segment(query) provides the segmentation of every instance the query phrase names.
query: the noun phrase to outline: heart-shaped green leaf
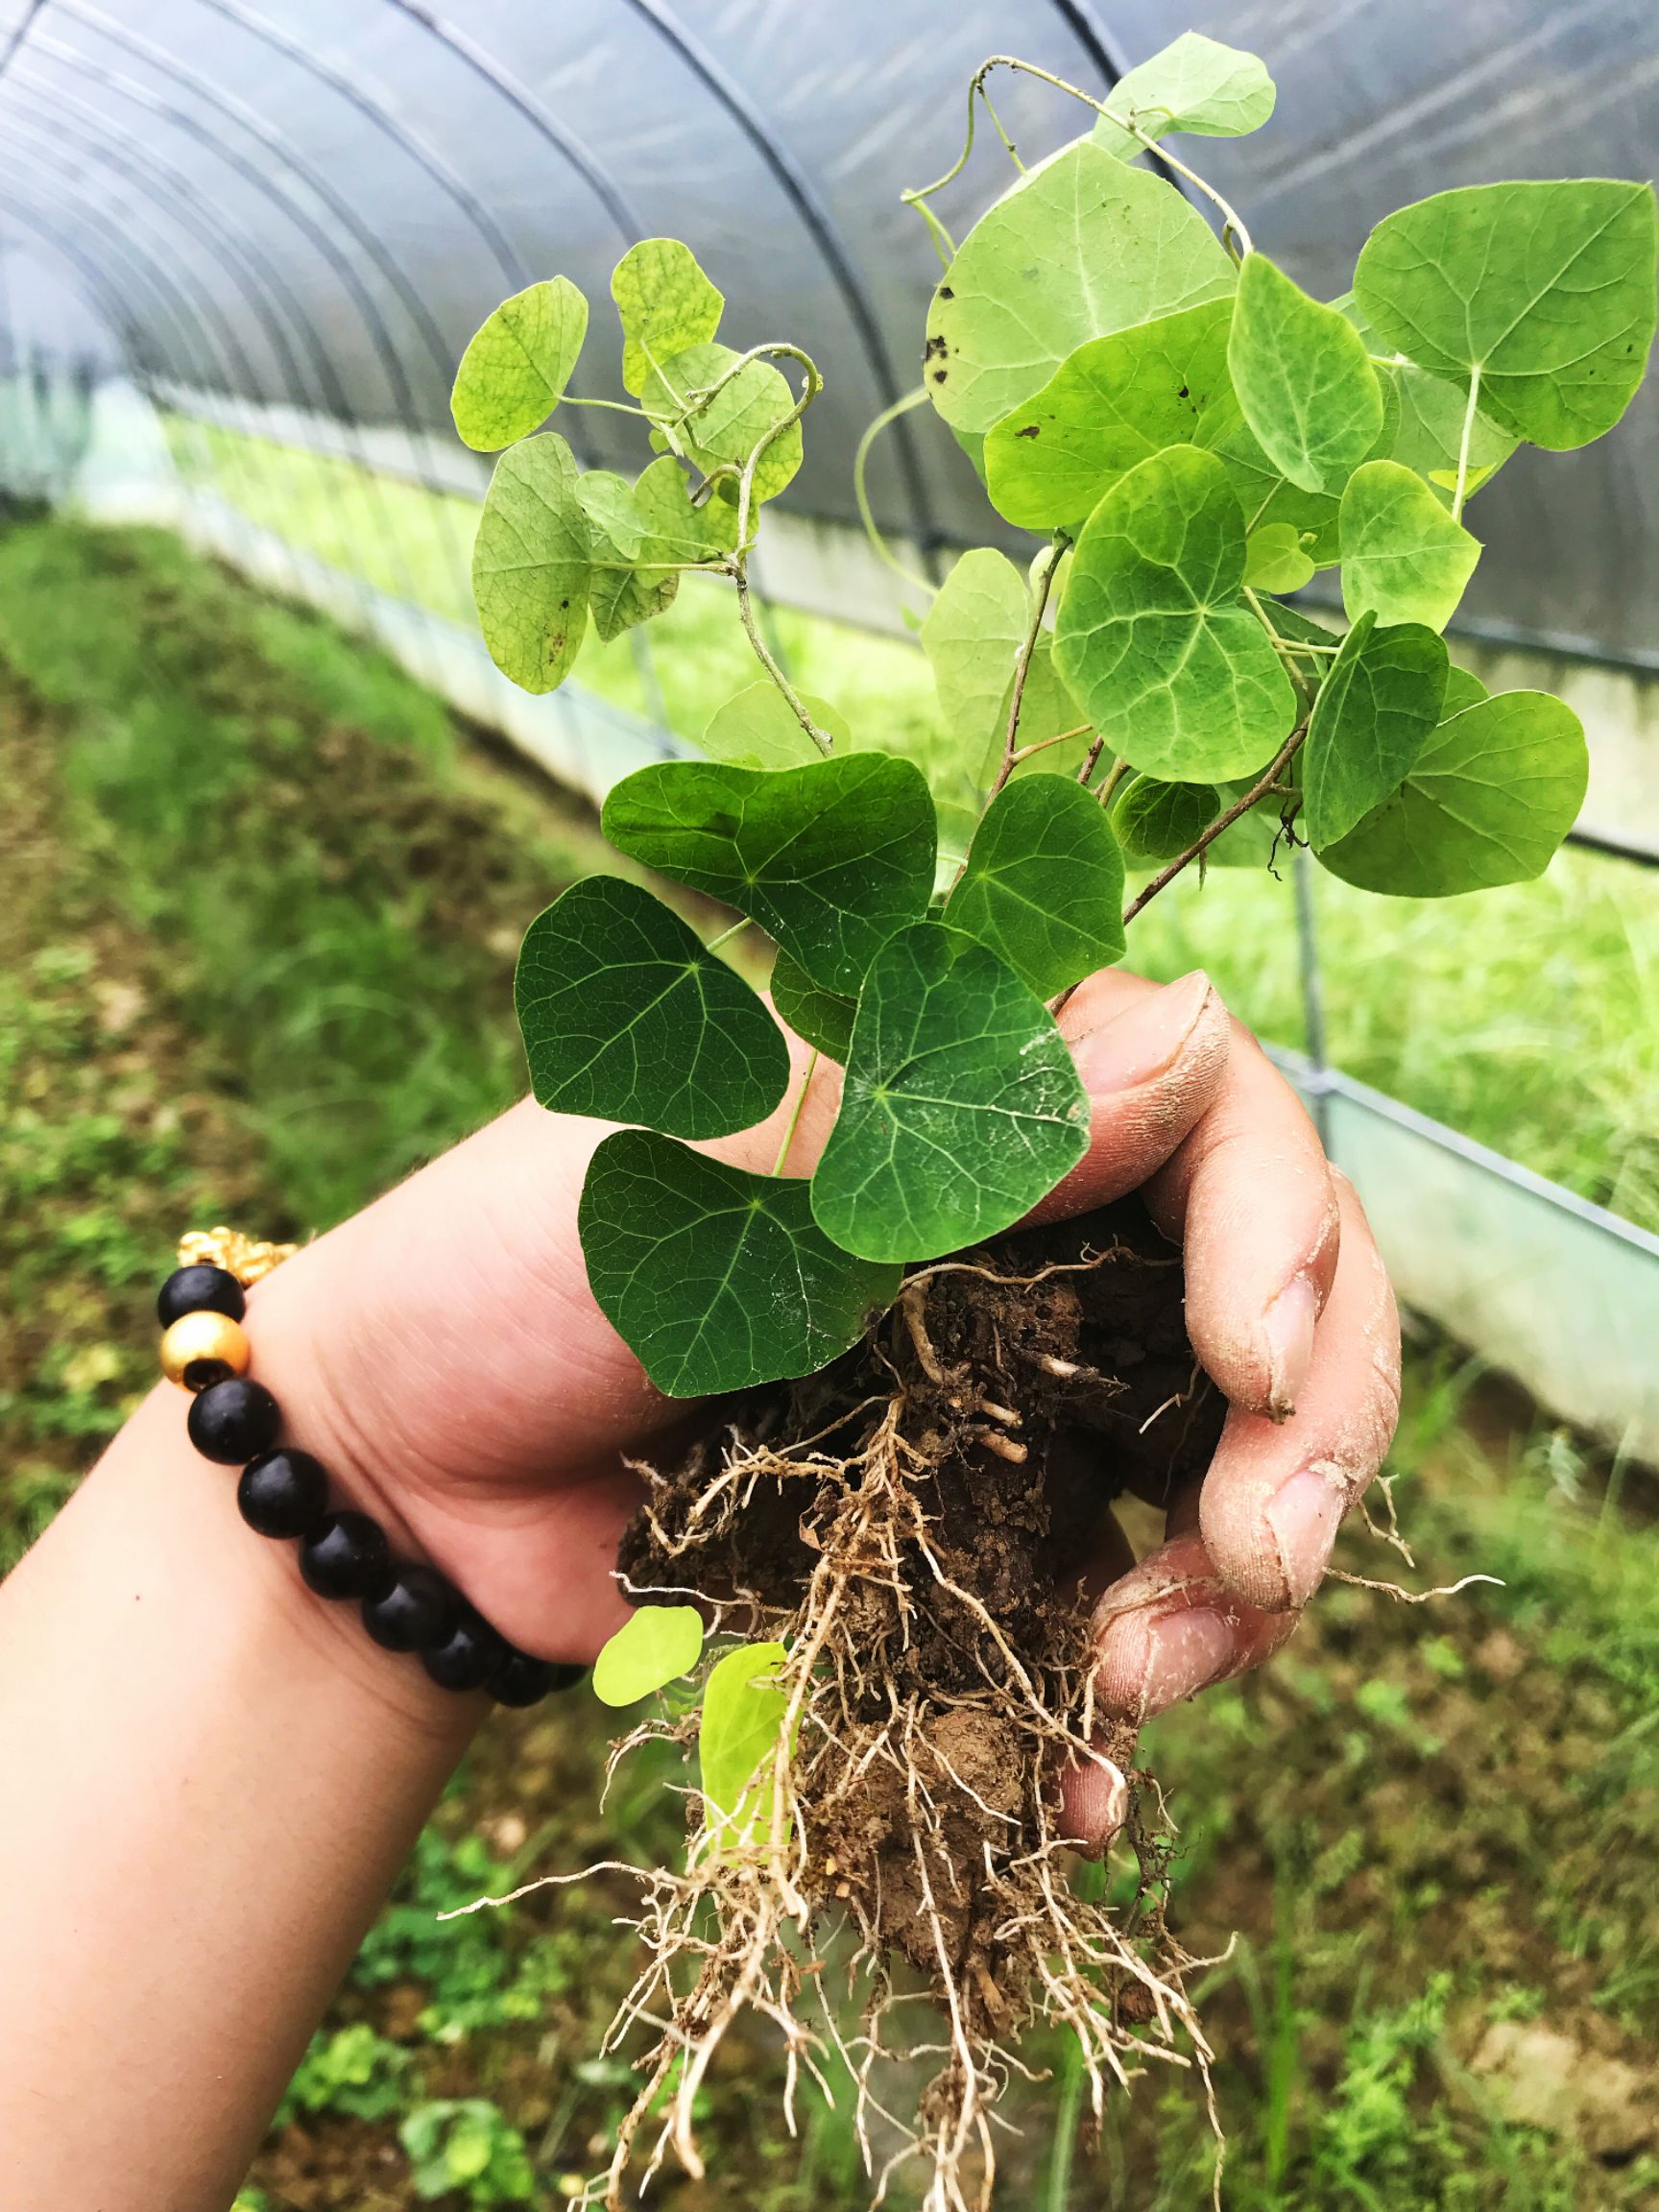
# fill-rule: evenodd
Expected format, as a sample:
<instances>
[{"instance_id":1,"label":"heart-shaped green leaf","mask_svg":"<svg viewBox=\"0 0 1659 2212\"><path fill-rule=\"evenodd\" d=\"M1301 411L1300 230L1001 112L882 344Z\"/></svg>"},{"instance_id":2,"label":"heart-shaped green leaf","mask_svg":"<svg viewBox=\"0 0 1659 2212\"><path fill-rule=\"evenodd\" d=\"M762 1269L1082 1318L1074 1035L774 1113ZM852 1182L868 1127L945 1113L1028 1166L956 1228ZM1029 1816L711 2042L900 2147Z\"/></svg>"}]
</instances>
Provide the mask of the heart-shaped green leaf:
<instances>
[{"instance_id":1,"label":"heart-shaped green leaf","mask_svg":"<svg viewBox=\"0 0 1659 2212\"><path fill-rule=\"evenodd\" d=\"M970 231L934 296L928 317L923 377L938 413L959 433L987 431L1043 388L1057 368L1086 341L1231 294L1235 283L1234 265L1201 215L1162 179L1117 159L1085 138L1029 171Z\"/></svg>"},{"instance_id":2,"label":"heart-shaped green leaf","mask_svg":"<svg viewBox=\"0 0 1659 2212\"><path fill-rule=\"evenodd\" d=\"M532 285L504 301L491 314L469 343L459 366L450 401L457 431L467 445L483 452L504 447L536 430L562 399L580 352L589 321L588 302L575 285L563 276Z\"/></svg>"},{"instance_id":3,"label":"heart-shaped green leaf","mask_svg":"<svg viewBox=\"0 0 1659 2212\"><path fill-rule=\"evenodd\" d=\"M1404 783L1347 836L1318 854L1323 864L1345 880L1374 891L1419 898L1439 898L1531 879L1541 875L1576 817L1587 786L1588 757L1581 725L1566 704L1544 693L1518 691L1489 697L1454 715L1431 732Z\"/></svg>"},{"instance_id":4,"label":"heart-shaped green leaf","mask_svg":"<svg viewBox=\"0 0 1659 2212\"><path fill-rule=\"evenodd\" d=\"M1268 523L1252 532L1247 541L1244 583L1252 589L1269 591L1288 591L1298 589L1313 576L1315 564L1304 547L1302 534L1286 523Z\"/></svg>"},{"instance_id":5,"label":"heart-shaped green leaf","mask_svg":"<svg viewBox=\"0 0 1659 2212\"><path fill-rule=\"evenodd\" d=\"M626 779L610 793L603 811L604 832L621 852L747 914L761 925L820 986L853 997L877 950L895 930L924 914L932 889L935 834L932 805L924 777L911 761L868 752L773 773L700 761L652 764Z\"/></svg>"},{"instance_id":6,"label":"heart-shaped green leaf","mask_svg":"<svg viewBox=\"0 0 1659 2212\"><path fill-rule=\"evenodd\" d=\"M1467 387L1478 370L1479 407L1515 435L1554 450L1576 447L1603 434L1620 419L1642 379L1655 326L1655 201L1648 183L1594 180L1502 182L1446 191L1400 210L1378 225L1359 254L1353 284L1358 307L1382 340L1424 368Z\"/></svg>"},{"instance_id":7,"label":"heart-shaped green leaf","mask_svg":"<svg viewBox=\"0 0 1659 2212\"><path fill-rule=\"evenodd\" d=\"M548 1109L633 1122L689 1138L710 1138L746 1128L764 1118L781 1101L788 1082L788 1046L763 1002L743 979L705 948L688 926L642 886L600 875L575 884L531 925L519 956L514 993L536 1097Z\"/></svg>"},{"instance_id":8,"label":"heart-shaped green leaf","mask_svg":"<svg viewBox=\"0 0 1659 2212\"><path fill-rule=\"evenodd\" d=\"M706 1803L705 1845L718 1857L767 1847L776 1799L772 1765L788 1715L788 1697L776 1679L788 1655L781 1642L747 1643L723 1656L709 1671L704 1692L699 1732L700 1781Z\"/></svg>"},{"instance_id":9,"label":"heart-shaped green leaf","mask_svg":"<svg viewBox=\"0 0 1659 2212\"><path fill-rule=\"evenodd\" d=\"M472 560L472 586L485 642L497 666L525 691L541 694L556 688L569 672L585 637L590 583L590 531L576 491L578 471L567 445L555 433L542 433L512 446L496 463L479 520Z\"/></svg>"},{"instance_id":10,"label":"heart-shaped green leaf","mask_svg":"<svg viewBox=\"0 0 1659 2212\"><path fill-rule=\"evenodd\" d=\"M1123 862L1115 834L1097 799L1071 778L1049 773L1008 783L993 802L974 834L964 870L944 908L943 921L997 951L1041 998L1047 998L1099 967L1120 960L1125 947L1122 922Z\"/></svg>"},{"instance_id":11,"label":"heart-shaped green leaf","mask_svg":"<svg viewBox=\"0 0 1659 2212\"><path fill-rule=\"evenodd\" d=\"M1278 471L1303 491L1336 491L1375 445L1383 427L1383 396L1362 337L1337 309L1314 301L1262 253L1249 254L1240 272L1226 357L1232 386L1252 432Z\"/></svg>"},{"instance_id":12,"label":"heart-shaped green leaf","mask_svg":"<svg viewBox=\"0 0 1659 2212\"><path fill-rule=\"evenodd\" d=\"M957 930L930 921L902 932L875 958L860 995L839 1114L812 1183L812 1213L829 1236L851 1251L896 1262L932 1258L997 1233L1021 1217L1084 1156L1089 1143L1090 1103L1067 1047L1042 1001L997 953Z\"/></svg>"},{"instance_id":13,"label":"heart-shaped green leaf","mask_svg":"<svg viewBox=\"0 0 1659 2212\"><path fill-rule=\"evenodd\" d=\"M854 998L820 989L785 952L780 950L774 964L770 987L775 1011L796 1035L838 1064L845 1064L850 1046L856 1002Z\"/></svg>"},{"instance_id":14,"label":"heart-shaped green leaf","mask_svg":"<svg viewBox=\"0 0 1659 2212\"><path fill-rule=\"evenodd\" d=\"M1233 307L1224 298L1091 341L1070 355L1040 392L991 429L985 444L986 481L992 502L1008 520L1035 530L1076 524L1092 511L1101 494L1126 470L1167 445L1190 441L1204 411L1227 387L1227 334Z\"/></svg>"},{"instance_id":15,"label":"heart-shaped green leaf","mask_svg":"<svg viewBox=\"0 0 1659 2212\"><path fill-rule=\"evenodd\" d=\"M763 678L744 687L715 711L701 739L702 750L712 759L741 767L772 770L815 763L821 752L775 684ZM800 694L814 721L844 750L851 749L851 734L845 720L833 707L812 695Z\"/></svg>"},{"instance_id":16,"label":"heart-shaped green leaf","mask_svg":"<svg viewBox=\"0 0 1659 2212\"><path fill-rule=\"evenodd\" d=\"M1132 866L1156 864L1178 856L1190 848L1221 809L1221 798L1214 784L1166 781L1140 775L1128 782L1115 800L1110 816L1126 860Z\"/></svg>"},{"instance_id":17,"label":"heart-shaped green leaf","mask_svg":"<svg viewBox=\"0 0 1659 2212\"><path fill-rule=\"evenodd\" d=\"M627 1707L687 1673L698 1663L705 1633L702 1618L695 1605L647 1605L636 1607L622 1626L609 1639L596 1659L591 1676L592 1690L601 1702L613 1707Z\"/></svg>"},{"instance_id":18,"label":"heart-shaped green leaf","mask_svg":"<svg viewBox=\"0 0 1659 2212\"><path fill-rule=\"evenodd\" d=\"M1215 136L1238 136L1254 132L1271 118L1277 88L1259 58L1194 32L1189 32L1125 73L1113 87L1107 103L1114 114L1132 117L1141 131L1157 139L1171 132ZM1105 115L1095 124L1093 138L1120 159L1129 160L1142 150L1142 140Z\"/></svg>"},{"instance_id":19,"label":"heart-shaped green leaf","mask_svg":"<svg viewBox=\"0 0 1659 2212\"><path fill-rule=\"evenodd\" d=\"M1453 517L1422 479L1395 461L1365 463L1349 480L1341 504L1342 589L1345 608L1352 620L1371 611L1382 624L1419 623L1439 632L1455 612L1481 553L1479 542Z\"/></svg>"},{"instance_id":20,"label":"heart-shaped green leaf","mask_svg":"<svg viewBox=\"0 0 1659 2212\"><path fill-rule=\"evenodd\" d=\"M780 429L794 409L795 398L783 374L768 360L751 360L728 375L742 357L725 345L698 344L675 354L648 376L640 403L658 423L673 423L685 457L708 476L726 469L718 486L722 497L735 502L738 486L729 470L743 469L757 450L752 493L756 502L769 500L785 489L800 468L804 450L799 421Z\"/></svg>"},{"instance_id":21,"label":"heart-shaped green leaf","mask_svg":"<svg viewBox=\"0 0 1659 2212\"><path fill-rule=\"evenodd\" d=\"M659 1389L671 1396L701 1396L812 1373L852 1345L899 1291L899 1269L873 1265L831 1242L814 1221L805 1181L749 1173L652 1132L632 1128L607 1138L592 1156L577 1221L593 1297Z\"/></svg>"},{"instance_id":22,"label":"heart-shaped green leaf","mask_svg":"<svg viewBox=\"0 0 1659 2212\"><path fill-rule=\"evenodd\" d=\"M1221 461L1194 446L1175 446L1138 465L1104 495L1078 539L1056 626L1056 658L1061 675L1102 738L1132 766L1174 780L1196 781L1244 774L1264 765L1295 722L1296 697L1263 628L1239 598L1245 565L1245 520Z\"/></svg>"},{"instance_id":23,"label":"heart-shaped green leaf","mask_svg":"<svg viewBox=\"0 0 1659 2212\"><path fill-rule=\"evenodd\" d=\"M688 248L676 239L656 238L640 241L624 255L613 274L611 288L624 333L622 379L625 389L636 396L642 394L653 369L692 347L714 339L725 304L724 297L706 276Z\"/></svg>"},{"instance_id":24,"label":"heart-shaped green leaf","mask_svg":"<svg viewBox=\"0 0 1659 2212\"><path fill-rule=\"evenodd\" d=\"M1339 839L1401 785L1440 717L1448 672L1447 649L1435 632L1416 623L1379 628L1374 614L1366 612L1350 632L1317 693L1303 752L1304 825L1316 851Z\"/></svg>"}]
</instances>

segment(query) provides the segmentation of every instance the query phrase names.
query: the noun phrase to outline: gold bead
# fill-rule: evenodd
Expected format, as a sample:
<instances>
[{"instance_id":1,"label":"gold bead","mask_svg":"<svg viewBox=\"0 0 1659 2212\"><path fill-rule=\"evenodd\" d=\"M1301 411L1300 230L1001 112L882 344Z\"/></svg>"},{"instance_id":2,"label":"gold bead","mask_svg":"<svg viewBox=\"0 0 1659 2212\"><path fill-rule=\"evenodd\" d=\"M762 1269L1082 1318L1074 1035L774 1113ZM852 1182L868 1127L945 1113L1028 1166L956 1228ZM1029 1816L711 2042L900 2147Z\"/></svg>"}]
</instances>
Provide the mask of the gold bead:
<instances>
[{"instance_id":1,"label":"gold bead","mask_svg":"<svg viewBox=\"0 0 1659 2212\"><path fill-rule=\"evenodd\" d=\"M215 1311L202 1310L186 1314L171 1325L160 1339L159 1355L162 1371L168 1380L188 1389L200 1389L229 1375L245 1375L251 1363L251 1345L241 1324Z\"/></svg>"},{"instance_id":2,"label":"gold bead","mask_svg":"<svg viewBox=\"0 0 1659 2212\"><path fill-rule=\"evenodd\" d=\"M244 1287L250 1287L297 1251L296 1245L253 1240L241 1232L220 1225L210 1230L189 1232L178 1243L178 1265L204 1264L215 1265L234 1275Z\"/></svg>"}]
</instances>

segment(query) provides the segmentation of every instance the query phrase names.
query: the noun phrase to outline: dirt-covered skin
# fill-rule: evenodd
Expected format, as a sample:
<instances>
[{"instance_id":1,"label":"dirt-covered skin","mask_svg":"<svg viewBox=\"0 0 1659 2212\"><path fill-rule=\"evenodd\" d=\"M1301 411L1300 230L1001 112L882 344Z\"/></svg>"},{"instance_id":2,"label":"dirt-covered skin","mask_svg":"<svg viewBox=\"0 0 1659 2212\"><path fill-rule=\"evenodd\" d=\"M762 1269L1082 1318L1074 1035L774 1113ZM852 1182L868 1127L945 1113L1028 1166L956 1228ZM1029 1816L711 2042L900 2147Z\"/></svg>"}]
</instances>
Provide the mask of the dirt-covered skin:
<instances>
[{"instance_id":1,"label":"dirt-covered skin","mask_svg":"<svg viewBox=\"0 0 1659 2212\"><path fill-rule=\"evenodd\" d=\"M922 1977L950 2031L950 2057L922 2101L917 2145L932 2164L931 2206L975 2203L991 2150L984 2115L1000 2073L999 2048L1038 2013L1071 2025L1098 2081L1149 2016L1196 2035L1178 1994L1180 1960L1163 1929L1150 1847L1142 1899L1125 1921L1072 1895L1057 1823L1060 1772L1099 1742L1127 1768L1134 1738L1099 1728L1092 1709L1089 1610L1105 1513L1125 1489L1157 1504L1209 1464L1225 1408L1188 1342L1180 1262L1133 1199L914 1271L897 1307L866 1342L817 1377L747 1394L678 1465L652 1472L649 1500L623 1541L619 1566L635 1592L697 1589L787 1647L797 1738L785 1783L789 1815L747 1867L716 1862L705 1876L725 1934L713 1949L691 1941L683 1893L641 1924L660 1959L681 1944L705 1958L693 1990L676 2003L676 2030L692 2051L711 2050L743 2002L790 2017L804 1976L778 1939L790 1919L811 1939L850 1920L870 1978L869 2033L878 2039L898 1960ZM684 2156L690 2129L670 2124Z\"/></svg>"}]
</instances>

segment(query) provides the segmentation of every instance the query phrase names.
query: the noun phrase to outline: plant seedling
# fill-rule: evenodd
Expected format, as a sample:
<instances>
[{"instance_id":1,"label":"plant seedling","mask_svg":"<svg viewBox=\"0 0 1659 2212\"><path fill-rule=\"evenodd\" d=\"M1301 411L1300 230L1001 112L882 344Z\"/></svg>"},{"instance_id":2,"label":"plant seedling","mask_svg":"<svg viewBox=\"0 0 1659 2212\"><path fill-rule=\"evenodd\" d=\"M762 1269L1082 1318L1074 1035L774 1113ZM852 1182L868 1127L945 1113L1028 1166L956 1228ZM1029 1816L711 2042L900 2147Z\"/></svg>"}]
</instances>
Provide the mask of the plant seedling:
<instances>
[{"instance_id":1,"label":"plant seedling","mask_svg":"<svg viewBox=\"0 0 1659 2212\"><path fill-rule=\"evenodd\" d=\"M1276 96L1261 60L1189 33L1098 99L1033 65L998 56L973 78L962 158L914 193L944 265L923 334L921 392L971 456L1003 522L1038 533L1027 571L991 546L962 556L921 624L947 745L928 772L792 685L755 621L748 568L767 505L794 477L820 373L796 345L721 343L724 297L678 241L636 245L613 278L642 473L584 472L545 418L577 394L588 304L563 276L506 301L467 349L454 397L462 436L500 454L479 528L473 574L485 641L508 676L538 692L569 675L590 617L604 637L661 613L689 572L725 580L757 661L757 679L713 714L702 752L622 779L602 817L616 850L739 918L711 942L635 881L578 882L530 926L517 1001L536 1096L547 1107L622 1124L595 1149L579 1216L591 1294L661 1390L686 1399L738 1392L706 1440L660 1470L619 1562L643 1604L599 1662L599 1695L625 1705L707 1667L700 1720L678 1704L659 1725L700 1749L688 1866L647 1877L646 1963L626 2016L659 2035L598 2196L617 2207L633 2155L702 2171L691 2126L700 2082L738 2009L759 2007L810 2069L817 2038L801 2010L821 1932L849 1921L877 2039L898 1957L926 1983L946 2023L946 2058L916 2121L930 2212L965 2212L990 2190L987 2114L1010 2042L1035 2018L1070 2029L1094 2110L1142 2045L1203 2047L1158 1904L1165 1861L1145 1838L1134 1913L1055 1881L1057 1772L1106 1752L1128 1769L1134 1739L1094 1728L1078 1562L1111 1495L1201 1474L1222 1412L1185 1342L1179 1275L1133 1201L1057 1228L1018 1227L1088 1150L1090 1107L1054 1016L1084 976L1123 955L1125 925L1183 871L1303 846L1343 879L1389 896L1441 898L1539 876L1577 815L1588 774L1583 731L1563 703L1531 690L1494 695L1451 664L1443 637L1481 555L1468 502L1522 443L1572 449L1612 429L1642 380L1655 322L1653 192L1617 180L1491 184L1439 193L1379 223L1341 300L1316 301L1254 245L1242 217L1167 141L1260 129ZM1086 133L1016 179L956 246L929 204L968 162L987 77L1021 69L1086 109ZM776 948L769 1004L720 950L742 928ZM1346 634L1286 602L1315 571L1338 571ZM707 1644L692 1591L714 1616L740 1591L756 1642ZM811 1162L797 1128L811 1084L830 1127ZM744 1166L700 1147L765 1125Z\"/></svg>"}]
</instances>

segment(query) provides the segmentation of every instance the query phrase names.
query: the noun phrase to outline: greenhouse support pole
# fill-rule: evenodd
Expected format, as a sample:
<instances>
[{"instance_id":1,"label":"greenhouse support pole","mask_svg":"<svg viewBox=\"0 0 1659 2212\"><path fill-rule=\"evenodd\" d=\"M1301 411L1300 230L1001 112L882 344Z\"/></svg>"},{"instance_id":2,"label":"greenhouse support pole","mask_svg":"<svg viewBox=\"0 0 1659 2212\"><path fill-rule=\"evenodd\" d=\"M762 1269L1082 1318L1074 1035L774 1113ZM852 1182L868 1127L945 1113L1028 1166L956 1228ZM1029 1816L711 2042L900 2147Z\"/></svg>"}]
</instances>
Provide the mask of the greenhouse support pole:
<instances>
[{"instance_id":1,"label":"greenhouse support pole","mask_svg":"<svg viewBox=\"0 0 1659 2212\"><path fill-rule=\"evenodd\" d=\"M1309 1069L1304 1082L1322 1144L1330 1151L1327 1080L1329 1068L1321 970L1318 951L1312 855L1305 846L1298 843L1293 849L1292 865L1297 931L1298 961Z\"/></svg>"}]
</instances>

